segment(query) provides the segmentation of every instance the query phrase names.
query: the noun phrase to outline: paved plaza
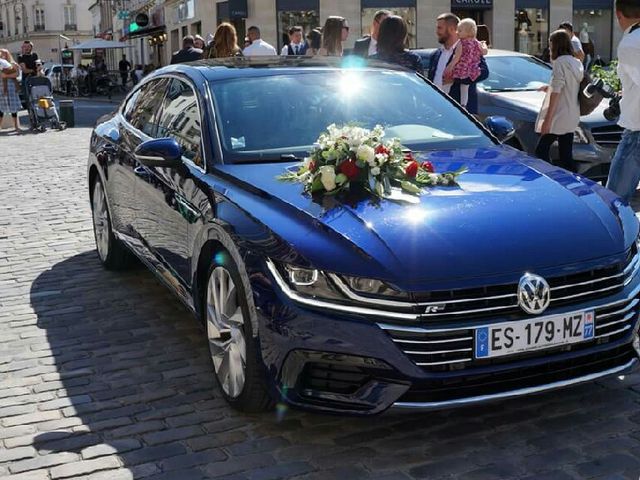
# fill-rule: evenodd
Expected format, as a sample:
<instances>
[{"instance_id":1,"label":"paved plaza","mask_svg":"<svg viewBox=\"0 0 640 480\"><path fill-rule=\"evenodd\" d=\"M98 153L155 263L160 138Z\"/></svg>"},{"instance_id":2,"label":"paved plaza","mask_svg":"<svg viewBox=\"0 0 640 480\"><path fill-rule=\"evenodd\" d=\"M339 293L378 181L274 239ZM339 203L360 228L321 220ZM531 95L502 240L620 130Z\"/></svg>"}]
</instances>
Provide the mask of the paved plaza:
<instances>
[{"instance_id":1,"label":"paved plaza","mask_svg":"<svg viewBox=\"0 0 640 480\"><path fill-rule=\"evenodd\" d=\"M87 478L92 480L225 478L232 479L456 479L638 479L640 475L640 375L611 379L558 392L486 406L431 413L390 413L366 419L310 414L281 407L269 414L242 415L227 407L215 385L204 332L177 299L141 266L123 274L102 270L95 252L86 182L86 164L91 128L76 128L61 132L15 136L0 131L0 478L20 480Z\"/></svg>"}]
</instances>

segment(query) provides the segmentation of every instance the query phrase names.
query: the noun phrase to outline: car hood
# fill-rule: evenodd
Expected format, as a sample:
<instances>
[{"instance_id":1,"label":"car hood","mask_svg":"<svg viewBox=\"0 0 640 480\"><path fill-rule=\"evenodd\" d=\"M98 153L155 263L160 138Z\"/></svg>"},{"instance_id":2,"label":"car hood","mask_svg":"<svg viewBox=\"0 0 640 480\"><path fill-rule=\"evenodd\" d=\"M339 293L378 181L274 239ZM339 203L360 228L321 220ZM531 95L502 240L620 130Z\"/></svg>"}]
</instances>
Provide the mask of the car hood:
<instances>
[{"instance_id":1,"label":"car hood","mask_svg":"<svg viewBox=\"0 0 640 480\"><path fill-rule=\"evenodd\" d=\"M554 268L622 254L636 238L638 226L633 211L612 193L596 184L508 147L499 146L486 149L432 152L420 155L421 160L428 158L439 172L466 166L470 171L460 176L459 186L430 188L413 203L386 200L376 201L372 197L312 199L304 194L301 185L278 181L275 177L291 164L225 165L218 167L225 177L261 194L261 201L246 206L254 217L292 245L294 249L316 268L385 279L410 289L412 283L427 280L441 282L462 278L493 276Z\"/></svg>"},{"instance_id":2,"label":"car hood","mask_svg":"<svg viewBox=\"0 0 640 480\"><path fill-rule=\"evenodd\" d=\"M504 108L516 110L525 110L531 112L533 117L537 117L539 111L541 110L545 96L545 92L533 91L520 91L518 92L487 92L486 95L488 95L494 105L500 106ZM605 98L591 114L581 117L581 122L588 125L593 124L614 124L605 119L603 111L608 107L608 102Z\"/></svg>"}]
</instances>

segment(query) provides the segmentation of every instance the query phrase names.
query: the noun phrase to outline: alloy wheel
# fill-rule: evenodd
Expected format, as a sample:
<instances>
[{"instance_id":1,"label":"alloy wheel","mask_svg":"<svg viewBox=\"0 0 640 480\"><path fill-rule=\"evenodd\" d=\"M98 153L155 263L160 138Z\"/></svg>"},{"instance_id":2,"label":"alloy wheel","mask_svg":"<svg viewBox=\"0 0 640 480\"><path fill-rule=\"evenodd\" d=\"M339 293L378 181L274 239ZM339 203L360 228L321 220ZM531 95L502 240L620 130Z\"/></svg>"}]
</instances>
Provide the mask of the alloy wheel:
<instances>
[{"instance_id":1,"label":"alloy wheel","mask_svg":"<svg viewBox=\"0 0 640 480\"><path fill-rule=\"evenodd\" d=\"M110 225L106 200L103 188L100 181L96 181L94 186L93 199L93 223L97 249L101 260L106 261L109 251L109 245Z\"/></svg>"},{"instance_id":2,"label":"alloy wheel","mask_svg":"<svg viewBox=\"0 0 640 480\"><path fill-rule=\"evenodd\" d=\"M206 310L209 347L216 374L223 390L231 398L236 398L242 393L245 382L246 354L246 346L244 330L244 318L241 305L238 300L239 292L228 270L220 265L212 269L207 288L207 299Z\"/></svg>"}]
</instances>

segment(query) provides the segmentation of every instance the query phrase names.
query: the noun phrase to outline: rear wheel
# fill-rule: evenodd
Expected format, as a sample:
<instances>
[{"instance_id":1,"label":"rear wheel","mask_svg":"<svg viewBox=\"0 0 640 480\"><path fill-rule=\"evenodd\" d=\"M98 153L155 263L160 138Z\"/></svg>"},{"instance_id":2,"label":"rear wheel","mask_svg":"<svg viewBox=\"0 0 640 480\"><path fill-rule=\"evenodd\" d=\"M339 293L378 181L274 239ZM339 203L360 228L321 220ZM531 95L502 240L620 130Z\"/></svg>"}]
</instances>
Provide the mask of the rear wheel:
<instances>
[{"instance_id":1,"label":"rear wheel","mask_svg":"<svg viewBox=\"0 0 640 480\"><path fill-rule=\"evenodd\" d=\"M93 187L92 204L92 210L93 226L96 245L98 255L103 265L110 270L117 270L124 269L130 266L133 260L132 255L122 243L114 236L105 193L100 179L96 179Z\"/></svg>"},{"instance_id":2,"label":"rear wheel","mask_svg":"<svg viewBox=\"0 0 640 480\"><path fill-rule=\"evenodd\" d=\"M236 265L228 254L223 255L219 254L215 258L224 258L223 262L213 261L208 273L204 312L209 346L212 362L214 366L217 382L225 398L233 407L246 412L257 412L269 409L273 403L266 387L266 371L259 354L258 340L253 335L246 292Z\"/></svg>"}]
</instances>

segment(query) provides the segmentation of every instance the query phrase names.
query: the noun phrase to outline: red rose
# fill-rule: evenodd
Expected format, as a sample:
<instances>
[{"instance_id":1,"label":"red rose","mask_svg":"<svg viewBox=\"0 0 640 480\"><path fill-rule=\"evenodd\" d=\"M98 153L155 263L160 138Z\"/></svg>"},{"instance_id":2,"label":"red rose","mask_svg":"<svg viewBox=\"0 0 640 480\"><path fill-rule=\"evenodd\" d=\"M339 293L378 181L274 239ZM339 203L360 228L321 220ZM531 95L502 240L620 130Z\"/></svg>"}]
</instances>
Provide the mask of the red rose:
<instances>
[{"instance_id":1,"label":"red rose","mask_svg":"<svg viewBox=\"0 0 640 480\"><path fill-rule=\"evenodd\" d=\"M422 161L421 167L425 170L430 173L434 173L434 168L431 162L429 161L424 161L423 163Z\"/></svg>"},{"instance_id":2,"label":"red rose","mask_svg":"<svg viewBox=\"0 0 640 480\"><path fill-rule=\"evenodd\" d=\"M375 149L375 154L382 154L389 155L390 152L389 149L382 144L379 144Z\"/></svg>"},{"instance_id":3,"label":"red rose","mask_svg":"<svg viewBox=\"0 0 640 480\"><path fill-rule=\"evenodd\" d=\"M417 174L418 170L418 164L416 161L413 161L409 162L405 169L405 174L410 178L415 178Z\"/></svg>"},{"instance_id":4,"label":"red rose","mask_svg":"<svg viewBox=\"0 0 640 480\"><path fill-rule=\"evenodd\" d=\"M345 175L349 180L353 180L358 176L360 172L359 168L353 160L348 160L341 163L339 167L339 172Z\"/></svg>"},{"instance_id":5,"label":"red rose","mask_svg":"<svg viewBox=\"0 0 640 480\"><path fill-rule=\"evenodd\" d=\"M313 173L314 172L316 171L316 164L315 160L311 160L309 163L308 167L309 171Z\"/></svg>"}]
</instances>

